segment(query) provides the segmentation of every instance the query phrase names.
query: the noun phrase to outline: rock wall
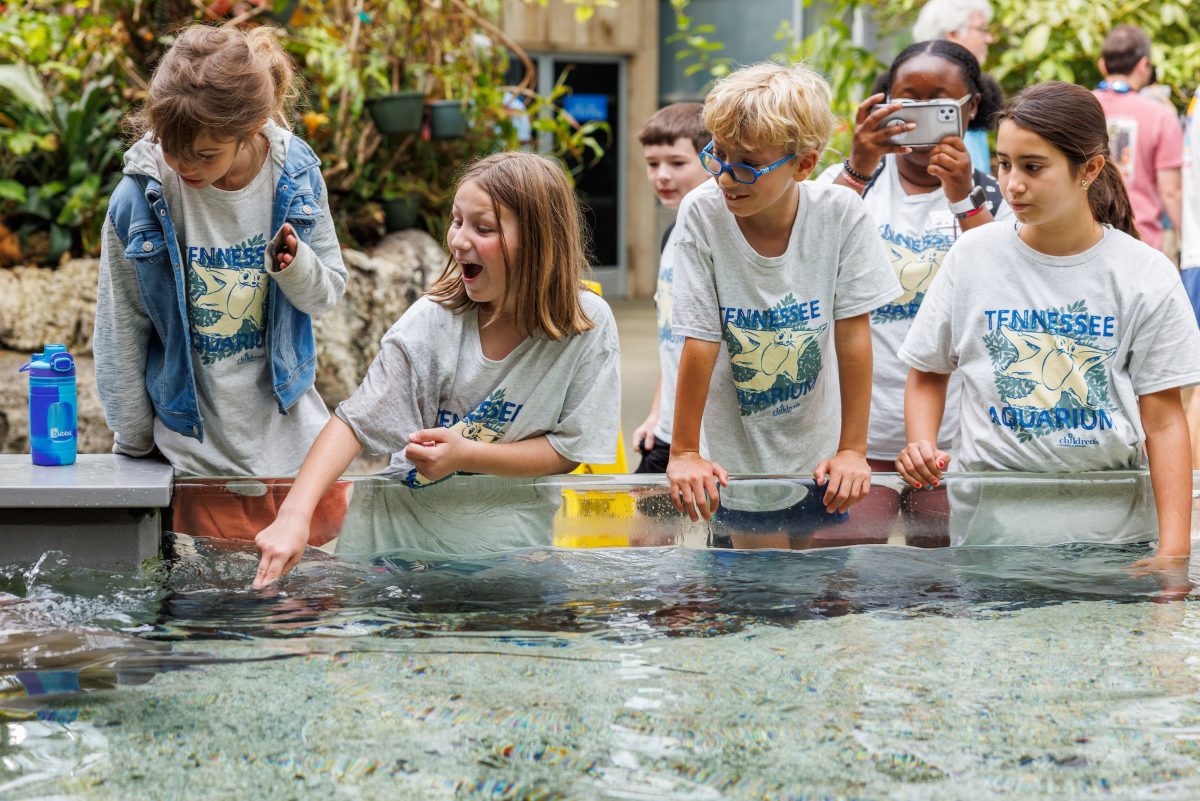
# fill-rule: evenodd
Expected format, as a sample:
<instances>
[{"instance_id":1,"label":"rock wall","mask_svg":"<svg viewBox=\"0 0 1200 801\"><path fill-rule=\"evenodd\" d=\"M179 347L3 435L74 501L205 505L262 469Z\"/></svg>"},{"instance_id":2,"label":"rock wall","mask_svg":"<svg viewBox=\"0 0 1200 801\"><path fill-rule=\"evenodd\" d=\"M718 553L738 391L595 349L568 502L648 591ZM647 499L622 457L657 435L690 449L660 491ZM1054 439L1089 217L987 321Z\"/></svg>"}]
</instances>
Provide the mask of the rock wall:
<instances>
[{"instance_id":1,"label":"rock wall","mask_svg":"<svg viewBox=\"0 0 1200 801\"><path fill-rule=\"evenodd\" d=\"M0 269L0 453L28 452L28 419L27 382L18 368L47 343L65 343L77 361L79 412L79 450L84 453L107 452L113 444L96 391L92 347L98 266L96 259L78 259L54 269L27 267ZM342 255L349 274L346 294L335 309L316 321L315 333L318 349L317 388L331 408L354 391L375 354L381 337L445 266L446 254L438 243L422 231L404 231L391 234L369 253L345 250Z\"/></svg>"}]
</instances>

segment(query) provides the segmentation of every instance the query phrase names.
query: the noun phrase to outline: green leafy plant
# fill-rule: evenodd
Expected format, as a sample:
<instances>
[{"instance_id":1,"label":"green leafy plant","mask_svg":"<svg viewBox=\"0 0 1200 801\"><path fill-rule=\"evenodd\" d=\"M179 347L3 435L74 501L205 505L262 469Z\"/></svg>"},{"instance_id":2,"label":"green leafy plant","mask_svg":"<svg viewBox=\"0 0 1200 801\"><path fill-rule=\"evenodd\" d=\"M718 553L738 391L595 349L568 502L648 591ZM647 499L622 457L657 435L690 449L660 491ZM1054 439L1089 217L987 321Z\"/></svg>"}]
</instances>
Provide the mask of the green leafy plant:
<instances>
[{"instance_id":1,"label":"green leafy plant","mask_svg":"<svg viewBox=\"0 0 1200 801\"><path fill-rule=\"evenodd\" d=\"M1179 0L1090 0L1085 4L1055 0L992 0L995 15L991 25L996 38L983 69L999 81L1009 98L1031 83L1055 79L1093 86L1100 78L1096 63L1104 36L1117 24L1126 23L1143 27L1153 43L1152 56L1161 82L1173 88L1172 100L1183 110L1200 75L1200 20L1190 3ZM912 42L911 27L926 0L831 0L822 4L820 22L811 35L802 38L784 21L775 34L782 46L775 58L783 62L804 62L827 77L833 91L833 107L839 122L821 164L837 163L849 149L854 112L896 53ZM682 41L689 45L678 57L687 63L685 74L707 73L715 78L729 71L723 45L712 25L699 25L685 12L691 0L671 0L676 17L676 31L667 42ZM849 21L858 14L876 30L875 41L887 43L874 52L855 43Z\"/></svg>"},{"instance_id":2,"label":"green leafy plant","mask_svg":"<svg viewBox=\"0 0 1200 801\"><path fill-rule=\"evenodd\" d=\"M6 77L0 87L0 212L9 227L17 230L27 256L51 265L70 252L97 253L108 197L120 177L122 97L114 72L119 63L110 52L114 21L109 16L11 9L0 24L0 69Z\"/></svg>"}]
</instances>

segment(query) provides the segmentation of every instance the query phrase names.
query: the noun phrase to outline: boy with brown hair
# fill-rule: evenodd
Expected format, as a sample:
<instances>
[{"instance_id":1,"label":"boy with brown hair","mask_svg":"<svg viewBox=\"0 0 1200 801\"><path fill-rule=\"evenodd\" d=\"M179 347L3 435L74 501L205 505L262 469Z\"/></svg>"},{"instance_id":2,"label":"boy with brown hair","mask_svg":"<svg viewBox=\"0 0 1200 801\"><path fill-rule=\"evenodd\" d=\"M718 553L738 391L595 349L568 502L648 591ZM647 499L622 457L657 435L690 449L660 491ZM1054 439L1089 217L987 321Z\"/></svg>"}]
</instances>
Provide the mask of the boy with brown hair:
<instances>
[{"instance_id":1,"label":"boy with brown hair","mask_svg":"<svg viewBox=\"0 0 1200 801\"><path fill-rule=\"evenodd\" d=\"M662 205L669 209L677 209L685 195L711 177L700 164L699 154L710 139L701 117L703 106L699 103L675 103L654 112L639 131L638 138L643 147L648 179ZM648 416L633 433L633 447L643 455L636 473L665 473L669 457L676 380L683 338L672 332L672 298L673 268L667 245L674 227L673 223L664 236L655 297L660 369L655 395Z\"/></svg>"}]
</instances>

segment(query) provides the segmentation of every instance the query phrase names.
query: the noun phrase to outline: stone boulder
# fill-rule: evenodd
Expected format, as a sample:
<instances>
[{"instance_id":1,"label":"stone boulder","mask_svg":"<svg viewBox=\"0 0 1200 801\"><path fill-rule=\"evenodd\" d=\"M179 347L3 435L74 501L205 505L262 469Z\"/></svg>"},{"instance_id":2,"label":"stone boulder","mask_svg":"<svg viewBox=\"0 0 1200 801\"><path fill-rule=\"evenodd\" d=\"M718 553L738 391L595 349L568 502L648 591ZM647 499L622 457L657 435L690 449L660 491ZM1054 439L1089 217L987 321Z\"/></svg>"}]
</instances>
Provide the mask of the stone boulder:
<instances>
[{"instance_id":1,"label":"stone boulder","mask_svg":"<svg viewBox=\"0 0 1200 801\"><path fill-rule=\"evenodd\" d=\"M74 355L87 355L91 354L96 300L99 262L95 259L74 259L66 262L57 268L21 267L0 270L0 349L29 354L41 350L46 343L65 343Z\"/></svg>"},{"instance_id":2,"label":"stone boulder","mask_svg":"<svg viewBox=\"0 0 1200 801\"><path fill-rule=\"evenodd\" d=\"M349 274L346 293L339 306L316 321L315 330L318 352L317 387L326 403L332 408L351 394L361 381L377 351L382 337L443 269L447 258L444 249L426 233L415 231L403 231L388 235L369 253L347 250L343 251L343 259Z\"/></svg>"},{"instance_id":3,"label":"stone boulder","mask_svg":"<svg viewBox=\"0 0 1200 801\"><path fill-rule=\"evenodd\" d=\"M77 360L80 452L108 452L112 445L112 435L106 425L96 389L92 345L99 260L77 258L55 269L24 267L0 269L0 387L0 452L28 452L28 416L27 381L19 373L20 366L47 343L64 343ZM331 409L357 387L377 351L381 337L441 271L447 259L444 250L429 235L415 230L392 233L368 253L344 249L343 258L349 275L346 294L336 308L316 321L315 332L318 348L317 388Z\"/></svg>"}]
</instances>

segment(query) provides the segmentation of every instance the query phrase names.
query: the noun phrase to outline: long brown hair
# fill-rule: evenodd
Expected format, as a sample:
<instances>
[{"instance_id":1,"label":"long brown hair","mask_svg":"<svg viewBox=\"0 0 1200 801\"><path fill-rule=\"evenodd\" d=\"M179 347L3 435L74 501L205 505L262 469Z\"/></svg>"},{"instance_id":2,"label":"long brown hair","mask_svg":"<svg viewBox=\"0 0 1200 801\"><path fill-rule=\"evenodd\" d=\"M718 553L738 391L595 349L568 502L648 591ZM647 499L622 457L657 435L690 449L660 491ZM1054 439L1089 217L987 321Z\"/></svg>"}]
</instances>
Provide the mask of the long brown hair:
<instances>
[{"instance_id":1,"label":"long brown hair","mask_svg":"<svg viewBox=\"0 0 1200 801\"><path fill-rule=\"evenodd\" d=\"M1038 135L1063 153L1078 172L1088 160L1097 155L1104 155L1105 161L1101 172L1087 190L1092 215L1099 223L1111 225L1140 240L1135 224L1130 200L1121 173L1111 159L1106 119L1100 103L1090 91L1074 84L1057 81L1038 83L1022 91L997 117L997 124L1006 120Z\"/></svg>"},{"instance_id":2,"label":"long brown hair","mask_svg":"<svg viewBox=\"0 0 1200 801\"><path fill-rule=\"evenodd\" d=\"M469 164L453 187L455 195L464 184L472 181L490 197L498 228L507 277L504 294L497 305L503 309L510 297L515 298L515 324L524 335L541 334L554 341L591 329L593 324L583 311L578 294L588 267L581 212L575 195L560 164L548 158L527 152L506 152L492 155ZM460 268L451 255L444 270L427 293L435 301L453 310L476 308L476 304L467 296ZM515 257L510 262L499 206L509 209L517 221Z\"/></svg>"},{"instance_id":3,"label":"long brown hair","mask_svg":"<svg viewBox=\"0 0 1200 801\"><path fill-rule=\"evenodd\" d=\"M209 130L217 139L241 141L255 134L263 120L272 119L279 125L291 130L291 117L299 93L297 71L269 26L244 31L238 28L195 24L183 29L154 70L145 104L127 118L127 126L137 139L149 131L169 155L195 158L193 143L200 130Z\"/></svg>"}]
</instances>

